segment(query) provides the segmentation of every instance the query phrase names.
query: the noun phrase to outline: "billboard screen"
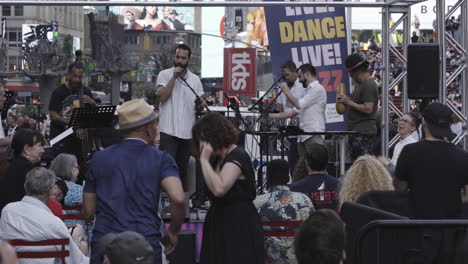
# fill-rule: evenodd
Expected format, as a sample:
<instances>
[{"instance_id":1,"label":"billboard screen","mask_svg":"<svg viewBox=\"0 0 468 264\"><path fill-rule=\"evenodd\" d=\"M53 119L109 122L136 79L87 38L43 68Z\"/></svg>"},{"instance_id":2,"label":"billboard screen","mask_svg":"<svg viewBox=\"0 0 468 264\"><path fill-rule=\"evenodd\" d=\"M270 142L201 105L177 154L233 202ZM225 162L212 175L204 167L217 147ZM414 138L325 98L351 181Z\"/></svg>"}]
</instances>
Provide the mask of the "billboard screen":
<instances>
[{"instance_id":1,"label":"billboard screen","mask_svg":"<svg viewBox=\"0 0 468 264\"><path fill-rule=\"evenodd\" d=\"M182 7L160 6L147 6L143 7L127 6L115 6L110 8L111 12L124 18L125 29L128 30L193 30L194 26L194 7Z\"/></svg>"}]
</instances>

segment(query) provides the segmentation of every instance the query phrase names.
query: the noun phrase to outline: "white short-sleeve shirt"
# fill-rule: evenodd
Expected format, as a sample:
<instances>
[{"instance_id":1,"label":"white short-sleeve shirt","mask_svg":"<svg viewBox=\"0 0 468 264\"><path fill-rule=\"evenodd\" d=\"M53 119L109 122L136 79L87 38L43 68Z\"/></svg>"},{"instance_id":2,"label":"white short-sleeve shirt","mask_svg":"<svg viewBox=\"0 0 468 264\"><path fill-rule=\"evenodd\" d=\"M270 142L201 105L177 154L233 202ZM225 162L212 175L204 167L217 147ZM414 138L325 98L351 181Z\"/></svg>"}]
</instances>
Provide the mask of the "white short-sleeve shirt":
<instances>
[{"instance_id":1,"label":"white short-sleeve shirt","mask_svg":"<svg viewBox=\"0 0 468 264\"><path fill-rule=\"evenodd\" d=\"M175 81L171 96L165 101L160 103L160 123L160 132L183 139L192 139L191 129L195 122L195 101L196 97L187 85L179 77ZM191 86L198 96L203 95L203 87L199 77L192 73L187 69L186 79L187 83ZM157 87L161 86L165 87L173 75L174 67L160 72L157 79Z\"/></svg>"}]
</instances>

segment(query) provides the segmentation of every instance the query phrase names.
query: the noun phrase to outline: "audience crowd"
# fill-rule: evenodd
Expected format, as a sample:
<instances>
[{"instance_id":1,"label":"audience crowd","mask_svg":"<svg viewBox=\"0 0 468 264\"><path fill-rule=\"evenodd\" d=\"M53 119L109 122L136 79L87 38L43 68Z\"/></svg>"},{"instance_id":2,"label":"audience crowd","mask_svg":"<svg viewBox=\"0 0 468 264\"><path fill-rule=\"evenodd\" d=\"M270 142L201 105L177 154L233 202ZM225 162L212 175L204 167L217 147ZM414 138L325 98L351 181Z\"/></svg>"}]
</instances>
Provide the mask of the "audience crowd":
<instances>
[{"instance_id":1,"label":"audience crowd","mask_svg":"<svg viewBox=\"0 0 468 264\"><path fill-rule=\"evenodd\" d=\"M328 170L331 160L327 146L317 143L305 144L295 168L291 171L287 160L278 159L266 163L266 192L258 192L251 157L239 143L239 130L221 114L209 113L194 122L191 132L193 139L188 140L196 157L211 203L205 220L201 248L200 264L236 263L255 264L291 263L306 264L318 263L329 264L354 263L347 258L350 248L345 242L357 240L357 233L347 231L354 223L349 223L344 216L347 206L359 204L370 210L375 209L397 219L459 219L465 217L464 206L468 201L468 153L450 141L463 131L462 122L447 106L436 102L412 101L412 110L400 117L392 113L390 118L390 135L399 137L388 158L379 156L377 132L372 153L358 156L344 174L335 176ZM52 160L49 166L41 164L47 132L46 126L36 124L25 116L8 115L4 129L5 137L11 138L9 166L0 176L0 263L14 264L59 263L60 257L46 257L42 260L17 258L15 252L30 252L61 251L60 246L53 245L25 246L11 246L16 240L35 241L67 239L66 250L70 253L65 257L66 263L121 264L139 263L152 264L166 263L166 256L175 252L187 205L176 159L167 152L159 150L155 145L159 132L159 113L142 99L125 102L117 111L119 118L118 129L122 137L120 142L94 154L87 169L84 185L78 180L81 168L76 156L62 152ZM365 56L372 74L378 85L383 65L379 46L372 36L366 52L361 52L359 43L353 37L353 50ZM166 192L171 204L171 223L163 232L160 197L162 192ZM446 52L451 71L455 71L465 60L450 46ZM456 107L461 107L458 79L449 91L449 98ZM402 66L395 62L392 66L392 79L402 73ZM174 86L178 75L172 72L166 85ZM424 34L414 35L416 41L422 41ZM455 30L456 19L448 25ZM395 97L400 92L397 87L394 91ZM268 221L278 225L267 226ZM378 127L378 119L373 126Z\"/></svg>"}]
</instances>

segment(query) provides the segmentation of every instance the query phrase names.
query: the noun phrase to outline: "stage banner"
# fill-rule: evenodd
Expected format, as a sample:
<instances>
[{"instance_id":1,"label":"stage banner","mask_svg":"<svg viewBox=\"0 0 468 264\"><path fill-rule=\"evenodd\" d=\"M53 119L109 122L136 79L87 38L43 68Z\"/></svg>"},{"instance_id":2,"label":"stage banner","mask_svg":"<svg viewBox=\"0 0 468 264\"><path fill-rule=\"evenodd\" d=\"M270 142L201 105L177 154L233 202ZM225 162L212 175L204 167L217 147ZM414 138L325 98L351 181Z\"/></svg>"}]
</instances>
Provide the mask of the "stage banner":
<instances>
[{"instance_id":1,"label":"stage banner","mask_svg":"<svg viewBox=\"0 0 468 264\"><path fill-rule=\"evenodd\" d=\"M337 113L335 106L337 89L340 83L344 83L348 96L349 94L349 80L344 63L347 55L347 36L346 27L345 8L341 7L265 7L265 11L270 49L274 76L280 71L280 66L287 60L293 60L297 67L306 63L310 63L316 68L319 81L327 91L327 98L326 125L327 131L333 131L346 130L346 125L344 121L344 116Z\"/></svg>"},{"instance_id":2,"label":"stage banner","mask_svg":"<svg viewBox=\"0 0 468 264\"><path fill-rule=\"evenodd\" d=\"M229 96L244 96L255 97L256 91L256 49L252 48L224 48L224 79L223 84L224 88L223 91Z\"/></svg>"}]
</instances>

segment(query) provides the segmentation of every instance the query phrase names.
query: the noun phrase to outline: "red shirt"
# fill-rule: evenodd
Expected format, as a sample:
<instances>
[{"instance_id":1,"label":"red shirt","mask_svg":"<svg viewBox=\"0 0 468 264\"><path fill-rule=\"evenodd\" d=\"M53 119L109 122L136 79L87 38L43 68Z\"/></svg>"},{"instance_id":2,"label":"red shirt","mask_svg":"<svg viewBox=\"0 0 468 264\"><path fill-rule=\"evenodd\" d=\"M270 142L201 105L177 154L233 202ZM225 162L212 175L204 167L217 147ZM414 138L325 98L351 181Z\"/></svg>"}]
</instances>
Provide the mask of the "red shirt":
<instances>
[{"instance_id":1,"label":"red shirt","mask_svg":"<svg viewBox=\"0 0 468 264\"><path fill-rule=\"evenodd\" d=\"M48 207L52 212L55 216L60 217L62 214L63 216L63 208L61 204L56 200L52 198L51 198L48 204Z\"/></svg>"}]
</instances>

